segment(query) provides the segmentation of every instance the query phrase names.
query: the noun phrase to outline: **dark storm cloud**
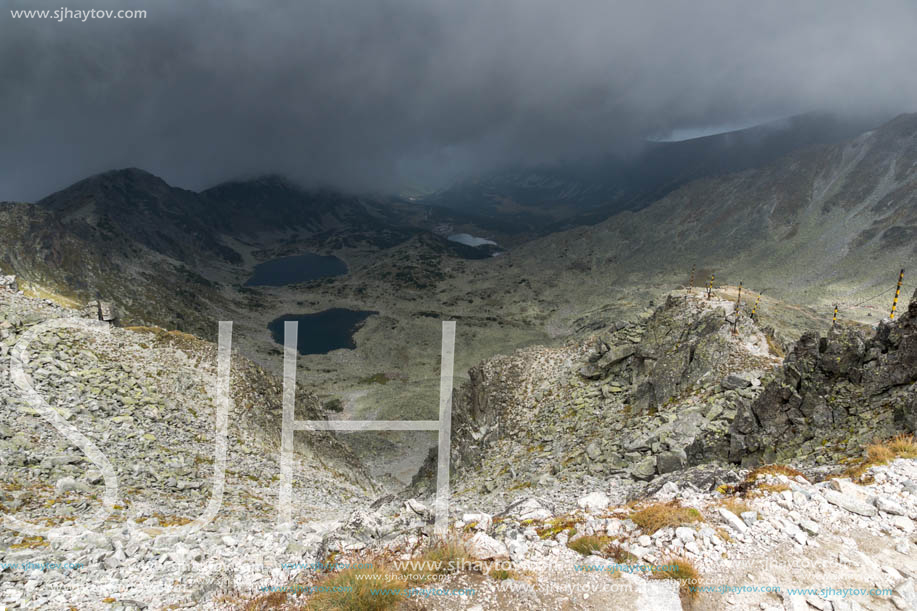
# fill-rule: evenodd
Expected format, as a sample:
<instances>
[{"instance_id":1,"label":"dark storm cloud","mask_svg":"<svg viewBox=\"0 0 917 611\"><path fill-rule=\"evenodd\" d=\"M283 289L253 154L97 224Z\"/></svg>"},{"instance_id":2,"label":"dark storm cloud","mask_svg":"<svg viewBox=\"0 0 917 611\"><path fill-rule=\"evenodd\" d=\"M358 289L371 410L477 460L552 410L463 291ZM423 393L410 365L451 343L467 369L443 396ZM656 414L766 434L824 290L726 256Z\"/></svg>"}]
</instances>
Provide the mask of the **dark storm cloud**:
<instances>
[{"instance_id":1,"label":"dark storm cloud","mask_svg":"<svg viewBox=\"0 0 917 611\"><path fill-rule=\"evenodd\" d=\"M330 183L351 189L388 188L406 181L433 182L510 163L542 162L605 151L628 150L636 141L679 128L736 123L818 109L857 111L903 111L917 108L916 49L917 5L911 0L872 3L838 0L820 2L654 1L645 2L510 0L353 0L245 1L132 0L129 6L93 0L69 9L127 8L148 10L146 20L13 20L8 9L60 9L31 1L4 5L0 21L0 199L32 199L93 172L134 164L178 184L198 189L231 177L270 171L287 174L306 183Z\"/></svg>"}]
</instances>

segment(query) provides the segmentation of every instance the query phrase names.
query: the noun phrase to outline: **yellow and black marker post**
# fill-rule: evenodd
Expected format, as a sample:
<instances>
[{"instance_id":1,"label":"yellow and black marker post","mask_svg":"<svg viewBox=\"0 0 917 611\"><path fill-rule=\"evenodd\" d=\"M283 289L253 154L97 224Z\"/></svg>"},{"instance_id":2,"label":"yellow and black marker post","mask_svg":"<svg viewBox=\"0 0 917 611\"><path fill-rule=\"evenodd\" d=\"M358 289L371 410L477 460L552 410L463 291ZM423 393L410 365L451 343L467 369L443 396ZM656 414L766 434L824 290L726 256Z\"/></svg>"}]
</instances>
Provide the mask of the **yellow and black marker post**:
<instances>
[{"instance_id":1,"label":"yellow and black marker post","mask_svg":"<svg viewBox=\"0 0 917 611\"><path fill-rule=\"evenodd\" d=\"M738 288L738 293L737 300L735 305L733 327L732 331L733 335L737 335L737 328L741 304L742 282L740 281Z\"/></svg>"},{"instance_id":2,"label":"yellow and black marker post","mask_svg":"<svg viewBox=\"0 0 917 611\"><path fill-rule=\"evenodd\" d=\"M711 276L707 289L707 293L706 297L709 301L712 295L712 291L715 278L715 274L711 274Z\"/></svg>"},{"instance_id":3,"label":"yellow and black marker post","mask_svg":"<svg viewBox=\"0 0 917 611\"><path fill-rule=\"evenodd\" d=\"M833 318L832 323L832 327L836 326L837 322L838 306L836 303L834 306Z\"/></svg>"},{"instance_id":4,"label":"yellow and black marker post","mask_svg":"<svg viewBox=\"0 0 917 611\"><path fill-rule=\"evenodd\" d=\"M695 280L695 276L696 266L692 266L690 278L690 289L693 291Z\"/></svg>"},{"instance_id":5,"label":"yellow and black marker post","mask_svg":"<svg viewBox=\"0 0 917 611\"><path fill-rule=\"evenodd\" d=\"M758 304L761 298L761 297L760 293L755 300L751 314L751 318L755 320L757 320L756 315Z\"/></svg>"},{"instance_id":6,"label":"yellow and black marker post","mask_svg":"<svg viewBox=\"0 0 917 611\"><path fill-rule=\"evenodd\" d=\"M891 312L890 319L894 320L896 310L904 275L905 270L901 268L899 275L894 299Z\"/></svg>"}]
</instances>

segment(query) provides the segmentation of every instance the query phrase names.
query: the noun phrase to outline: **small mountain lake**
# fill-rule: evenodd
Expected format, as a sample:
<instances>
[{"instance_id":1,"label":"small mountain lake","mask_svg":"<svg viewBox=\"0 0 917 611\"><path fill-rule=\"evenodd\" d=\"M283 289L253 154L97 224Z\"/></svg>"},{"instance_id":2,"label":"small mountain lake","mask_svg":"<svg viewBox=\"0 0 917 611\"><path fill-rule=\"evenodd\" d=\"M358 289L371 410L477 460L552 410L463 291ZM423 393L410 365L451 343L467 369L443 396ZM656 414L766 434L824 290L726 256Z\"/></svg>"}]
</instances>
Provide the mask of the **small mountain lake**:
<instances>
[{"instance_id":1,"label":"small mountain lake","mask_svg":"<svg viewBox=\"0 0 917 611\"><path fill-rule=\"evenodd\" d=\"M316 313L296 315L288 314L271 321L268 326L274 341L281 345L284 345L284 321L298 321L298 352L303 355L314 354L324 354L337 349L355 349L356 345L353 336L362 326L368 317L378 313L374 311L359 311L340 308L335 308Z\"/></svg>"},{"instance_id":2,"label":"small mountain lake","mask_svg":"<svg viewBox=\"0 0 917 611\"><path fill-rule=\"evenodd\" d=\"M282 286L310 281L322 278L346 274L348 270L347 265L340 259L334 256L324 256L311 253L280 258L268 261L256 266L253 275L246 281L245 286Z\"/></svg>"}]
</instances>

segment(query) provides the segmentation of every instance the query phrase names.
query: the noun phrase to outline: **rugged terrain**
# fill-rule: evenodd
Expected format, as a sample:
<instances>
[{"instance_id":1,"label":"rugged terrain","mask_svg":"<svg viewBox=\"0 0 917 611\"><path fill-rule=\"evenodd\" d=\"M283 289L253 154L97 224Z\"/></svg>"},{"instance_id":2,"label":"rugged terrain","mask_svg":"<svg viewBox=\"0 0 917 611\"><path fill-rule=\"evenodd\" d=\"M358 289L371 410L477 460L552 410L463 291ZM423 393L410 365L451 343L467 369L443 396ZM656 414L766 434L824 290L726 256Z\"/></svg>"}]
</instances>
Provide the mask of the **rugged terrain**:
<instances>
[{"instance_id":1,"label":"rugged terrain","mask_svg":"<svg viewBox=\"0 0 917 611\"><path fill-rule=\"evenodd\" d=\"M306 589L359 584L358 600L404 609L804 609L908 609L917 607L915 535L917 512L917 444L905 441L863 448L873 440L913 430L917 295L899 321L883 324L871 337L852 324L818 339L806 334L781 360L782 347L770 330L735 309L730 293L677 292L656 308L560 348L531 348L484 363L455 394L453 497L449 537L458 542L446 552L435 553L430 500L381 495L349 451L331 435L298 433L293 524L276 524L280 380L240 356L232 358L226 489L214 477L216 347L186 334L154 328L116 328L98 320L98 310L74 310L21 294L7 277L0 285L2 510L33 525L25 532L7 528L0 543L2 604L18 609L298 608L342 593L311 593ZM83 528L103 503L108 481L89 453L56 433L45 410L51 410L101 448L119 478L113 510L92 533ZM305 390L296 398L300 417L324 418L316 397ZM466 569L392 567L412 559L422 563L464 559ZM19 363L45 404L36 405L12 375ZM375 564L368 586L343 567L353 564ZM223 501L212 522L196 520L218 493ZM768 449L780 450L789 466L748 467L771 458ZM787 429L787 414L798 427L807 418L807 435ZM748 452L740 459L732 454L740 437ZM857 443L837 441L855 428ZM423 496L423 476L413 491ZM384 587L415 589L393 594ZM752 431L742 418L753 413Z\"/></svg>"},{"instance_id":2,"label":"rugged terrain","mask_svg":"<svg viewBox=\"0 0 917 611\"><path fill-rule=\"evenodd\" d=\"M156 325L214 339L217 320L234 320L237 348L263 368L280 373L280 349L265 328L269 322L283 315L341 308L376 311L355 334L356 349L301 357L300 381L349 418L433 418L436 413L440 321L457 320L456 372L459 377L485 359L529 346L577 342L611 323L629 319L680 286L702 286L715 271L717 286L743 284L761 298L759 313L780 341L794 341L802 331L828 328L835 303L841 319L872 325L888 315L898 270L906 268L904 295L913 290L915 207L917 115L905 115L845 142L825 144L757 158L767 164L731 173L689 173L665 197L634 212L621 212L596 225L580 227L521 242L485 219L423 202L306 190L275 177L226 184L198 193L181 190L137 169L96 175L35 204L0 204L0 268L17 274L25 291L74 305L96 297L114 303L124 325ZM390 434L350 439L375 476L408 481L434 440L426 433ZM347 275L282 287L243 287L257 263L305 251L337 255L350 267ZM504 254L485 258L443 238L452 232L468 232L511 245Z\"/></svg>"}]
</instances>

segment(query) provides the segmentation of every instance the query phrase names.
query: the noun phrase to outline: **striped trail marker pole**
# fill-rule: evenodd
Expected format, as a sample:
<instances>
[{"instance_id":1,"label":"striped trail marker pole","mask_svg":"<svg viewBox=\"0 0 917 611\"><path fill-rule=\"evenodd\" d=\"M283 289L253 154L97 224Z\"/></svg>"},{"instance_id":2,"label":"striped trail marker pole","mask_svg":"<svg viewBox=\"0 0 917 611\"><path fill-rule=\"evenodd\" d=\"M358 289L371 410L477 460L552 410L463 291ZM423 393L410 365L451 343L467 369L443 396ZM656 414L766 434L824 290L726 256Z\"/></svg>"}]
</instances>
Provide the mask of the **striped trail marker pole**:
<instances>
[{"instance_id":1,"label":"striped trail marker pole","mask_svg":"<svg viewBox=\"0 0 917 611\"><path fill-rule=\"evenodd\" d=\"M896 310L905 271L904 269L901 269L899 275L896 291L892 307L890 318L892 320L894 320Z\"/></svg>"},{"instance_id":2,"label":"striped trail marker pole","mask_svg":"<svg viewBox=\"0 0 917 611\"><path fill-rule=\"evenodd\" d=\"M761 298L761 297L760 293L755 300L751 314L752 319L757 320L756 316L756 312L758 305L759 302Z\"/></svg>"},{"instance_id":3,"label":"striped trail marker pole","mask_svg":"<svg viewBox=\"0 0 917 611\"><path fill-rule=\"evenodd\" d=\"M712 295L712 290L715 278L715 274L711 274L711 276L707 289L707 293L706 297L709 301Z\"/></svg>"},{"instance_id":4,"label":"striped trail marker pole","mask_svg":"<svg viewBox=\"0 0 917 611\"><path fill-rule=\"evenodd\" d=\"M694 285L695 283L695 276L696 266L692 266L690 280L690 288L693 292Z\"/></svg>"},{"instance_id":5,"label":"striped trail marker pole","mask_svg":"<svg viewBox=\"0 0 917 611\"><path fill-rule=\"evenodd\" d=\"M838 310L838 306L836 303L834 306L834 310L832 323L832 327L835 327L836 325Z\"/></svg>"},{"instance_id":6,"label":"striped trail marker pole","mask_svg":"<svg viewBox=\"0 0 917 611\"><path fill-rule=\"evenodd\" d=\"M734 314L733 330L732 331L733 335L737 335L737 328L739 316L739 312L741 305L741 296L743 284L740 280L738 287L738 293L737 300L735 305Z\"/></svg>"}]
</instances>

